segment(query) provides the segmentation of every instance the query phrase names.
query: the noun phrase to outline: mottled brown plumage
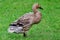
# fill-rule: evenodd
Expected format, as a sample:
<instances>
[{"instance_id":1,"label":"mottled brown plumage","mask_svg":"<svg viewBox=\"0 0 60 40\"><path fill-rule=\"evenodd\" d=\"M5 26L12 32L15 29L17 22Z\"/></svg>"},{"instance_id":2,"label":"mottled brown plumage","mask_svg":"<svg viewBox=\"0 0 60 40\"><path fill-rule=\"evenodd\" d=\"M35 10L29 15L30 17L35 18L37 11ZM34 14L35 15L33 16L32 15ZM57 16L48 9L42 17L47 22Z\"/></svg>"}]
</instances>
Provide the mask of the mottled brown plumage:
<instances>
[{"instance_id":1,"label":"mottled brown plumage","mask_svg":"<svg viewBox=\"0 0 60 40\"><path fill-rule=\"evenodd\" d=\"M17 26L16 27L18 27L22 29L19 29L20 31L16 31L17 33L22 32L24 34L24 36L27 36L25 35L26 31L28 31L33 23L34 24L34 23L38 23L41 20L41 16L42 16L41 12L38 10L38 8L41 8L41 6L38 3L35 3L32 8L33 12L29 12L29 13L24 14L23 16L20 17L18 20L15 21L15 22L11 23ZM11 27L12 25L10 25ZM11 28L9 30L10 30ZM14 29L14 28L13 28ZM18 30L18 29L17 29Z\"/></svg>"}]
</instances>

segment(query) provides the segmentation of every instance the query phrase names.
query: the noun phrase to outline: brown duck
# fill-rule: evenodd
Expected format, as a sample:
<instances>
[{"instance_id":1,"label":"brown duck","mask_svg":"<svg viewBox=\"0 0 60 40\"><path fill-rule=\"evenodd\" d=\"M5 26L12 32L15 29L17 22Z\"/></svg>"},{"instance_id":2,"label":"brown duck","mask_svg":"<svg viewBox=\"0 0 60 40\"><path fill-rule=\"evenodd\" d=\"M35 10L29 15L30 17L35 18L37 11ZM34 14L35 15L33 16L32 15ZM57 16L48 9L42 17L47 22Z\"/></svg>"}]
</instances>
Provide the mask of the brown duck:
<instances>
[{"instance_id":1,"label":"brown duck","mask_svg":"<svg viewBox=\"0 0 60 40\"><path fill-rule=\"evenodd\" d=\"M39 12L38 8L42 9L44 8L40 8L42 7L37 3L35 3L32 8L33 12L30 12L25 14L15 21L11 23L9 29L8 27L8 32L13 33L23 33L24 36L26 36L26 32L30 29L31 25L37 23L41 20L42 15L40 11Z\"/></svg>"}]
</instances>

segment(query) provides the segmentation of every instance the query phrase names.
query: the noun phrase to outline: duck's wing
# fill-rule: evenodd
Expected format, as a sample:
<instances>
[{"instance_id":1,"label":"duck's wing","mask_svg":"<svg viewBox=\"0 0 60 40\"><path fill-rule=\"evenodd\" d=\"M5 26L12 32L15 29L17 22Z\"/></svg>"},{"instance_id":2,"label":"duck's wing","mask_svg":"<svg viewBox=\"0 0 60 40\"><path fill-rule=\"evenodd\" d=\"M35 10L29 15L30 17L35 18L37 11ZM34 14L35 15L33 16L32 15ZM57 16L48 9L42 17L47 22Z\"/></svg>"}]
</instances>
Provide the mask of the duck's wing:
<instances>
[{"instance_id":1,"label":"duck's wing","mask_svg":"<svg viewBox=\"0 0 60 40\"><path fill-rule=\"evenodd\" d=\"M29 12L31 13L27 13L20 17L20 18L17 22L17 23L24 24L26 26L31 25L32 24L33 16L33 12Z\"/></svg>"},{"instance_id":2,"label":"duck's wing","mask_svg":"<svg viewBox=\"0 0 60 40\"><path fill-rule=\"evenodd\" d=\"M33 14L33 12L28 12L30 13L27 13L20 17L20 19L26 19L30 18Z\"/></svg>"}]
</instances>

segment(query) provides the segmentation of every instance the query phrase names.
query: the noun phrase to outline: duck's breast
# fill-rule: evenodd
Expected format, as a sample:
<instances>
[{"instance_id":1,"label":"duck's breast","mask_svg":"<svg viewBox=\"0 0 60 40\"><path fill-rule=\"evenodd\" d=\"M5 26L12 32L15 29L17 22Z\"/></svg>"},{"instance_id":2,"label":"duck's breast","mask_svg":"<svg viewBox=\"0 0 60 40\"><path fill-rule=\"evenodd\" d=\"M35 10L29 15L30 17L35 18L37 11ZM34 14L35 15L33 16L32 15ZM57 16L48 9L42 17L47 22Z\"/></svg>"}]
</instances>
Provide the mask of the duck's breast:
<instances>
[{"instance_id":1,"label":"duck's breast","mask_svg":"<svg viewBox=\"0 0 60 40\"><path fill-rule=\"evenodd\" d=\"M34 23L38 23L41 19L42 15L40 12L37 12L35 15L34 19Z\"/></svg>"}]
</instances>

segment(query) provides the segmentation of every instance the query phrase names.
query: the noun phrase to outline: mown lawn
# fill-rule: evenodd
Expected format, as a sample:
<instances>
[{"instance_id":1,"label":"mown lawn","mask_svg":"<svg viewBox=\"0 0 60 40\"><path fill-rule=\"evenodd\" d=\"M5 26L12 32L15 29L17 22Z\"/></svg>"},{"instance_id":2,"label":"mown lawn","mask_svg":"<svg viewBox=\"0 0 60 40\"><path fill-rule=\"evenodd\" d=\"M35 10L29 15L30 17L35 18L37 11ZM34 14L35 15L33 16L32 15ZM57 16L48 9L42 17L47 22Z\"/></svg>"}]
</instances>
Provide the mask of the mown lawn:
<instances>
[{"instance_id":1,"label":"mown lawn","mask_svg":"<svg viewBox=\"0 0 60 40\"><path fill-rule=\"evenodd\" d=\"M60 0L0 0L0 40L60 40ZM27 34L29 36L24 38L22 35L23 34L17 34L11 33L13 34L8 33L7 30L9 26L10 23L17 19L21 16L27 12L33 11L32 10L32 6L35 2L36 4L36 2L40 4L41 4L41 5L44 9L45 10L40 10L42 13L42 19L40 23L38 24L33 25L31 29L29 30Z\"/></svg>"}]
</instances>

